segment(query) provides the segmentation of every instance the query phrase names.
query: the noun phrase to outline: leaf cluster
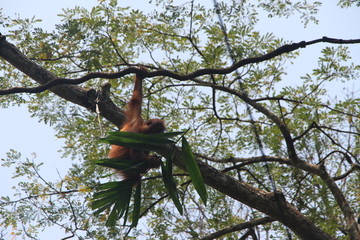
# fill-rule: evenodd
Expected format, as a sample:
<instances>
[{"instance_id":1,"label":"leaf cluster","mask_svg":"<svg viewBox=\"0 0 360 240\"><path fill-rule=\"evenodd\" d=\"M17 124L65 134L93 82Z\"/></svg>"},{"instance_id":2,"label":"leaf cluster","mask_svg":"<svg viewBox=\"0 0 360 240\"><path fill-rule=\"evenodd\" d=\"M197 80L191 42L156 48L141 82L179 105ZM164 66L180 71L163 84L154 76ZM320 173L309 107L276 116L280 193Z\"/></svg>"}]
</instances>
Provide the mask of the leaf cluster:
<instances>
[{"instance_id":1,"label":"leaf cluster","mask_svg":"<svg viewBox=\"0 0 360 240\"><path fill-rule=\"evenodd\" d=\"M106 222L106 226L113 227L119 218L124 217L124 226L128 216L133 187L136 186L132 215L132 227L136 227L140 217L141 201L141 182L137 179L125 179L121 181L104 183L99 186L96 193L93 194L92 208L97 210L93 213L97 215L109 209L110 213ZM167 155L165 163L161 162L162 176L164 185L170 197L181 215L183 214L183 207L180 201L175 179L172 174L172 158L174 151L175 141L169 139L181 134L183 132L173 132L148 135L144 134L119 131L121 132L111 132L108 137L101 139L101 141L112 144L144 151L163 151L169 148L173 149ZM194 156L188 143L184 136L182 136L182 142L183 160L186 168L198 194L205 204L207 200L207 194L202 177ZM147 163L145 162L137 162L131 159L101 159L93 162L94 164L112 168L123 172L140 174L138 167Z\"/></svg>"}]
</instances>

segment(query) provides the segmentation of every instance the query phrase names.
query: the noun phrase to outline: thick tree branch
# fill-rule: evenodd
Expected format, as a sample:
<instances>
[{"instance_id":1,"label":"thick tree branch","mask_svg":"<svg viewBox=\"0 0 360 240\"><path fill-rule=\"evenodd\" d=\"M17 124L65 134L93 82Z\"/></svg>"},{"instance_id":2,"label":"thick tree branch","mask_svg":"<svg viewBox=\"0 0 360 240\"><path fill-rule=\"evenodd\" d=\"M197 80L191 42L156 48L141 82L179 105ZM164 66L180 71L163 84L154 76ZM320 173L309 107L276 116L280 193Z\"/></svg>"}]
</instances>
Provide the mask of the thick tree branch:
<instances>
[{"instance_id":1,"label":"thick tree branch","mask_svg":"<svg viewBox=\"0 0 360 240\"><path fill-rule=\"evenodd\" d=\"M281 192L267 192L240 181L239 181L203 162L197 161L202 175L206 184L230 197L264 213L273 219L282 223L296 233L300 238L305 239L329 240L334 238L326 233L316 226L292 205L286 201ZM177 149L173 158L174 164L185 170L185 167L183 163L181 151ZM167 151L157 152L164 156L169 155Z\"/></svg>"},{"instance_id":2,"label":"thick tree branch","mask_svg":"<svg viewBox=\"0 0 360 240\"><path fill-rule=\"evenodd\" d=\"M124 118L123 111L113 103L109 97L108 88L110 87L106 87L101 90L97 91L93 89L86 90L78 86L68 85L57 85L58 77L32 61L23 54L12 44L7 42L4 37L0 37L0 56L5 60L28 76L40 84L40 91L35 90L25 91L18 91L21 89L26 89L28 88L14 88L6 90L0 90L0 95L4 95L18 92L40 92L49 89L57 95L71 102L84 107L93 112L96 112L96 105L97 103L100 110L100 115L101 115L116 125L120 125ZM30 89L39 89L35 87Z\"/></svg>"},{"instance_id":3,"label":"thick tree branch","mask_svg":"<svg viewBox=\"0 0 360 240\"><path fill-rule=\"evenodd\" d=\"M264 156L262 157L252 158L241 164L238 164L232 167L225 169L227 171L237 168L242 167L247 164L252 163L264 161L275 161L280 163L285 164L296 166L308 172L311 172L321 177L332 193L336 201L343 213L345 217L346 222L349 227L348 231L352 239L360 239L360 231L357 224L354 213L344 195L335 182L338 179L334 178L331 178L325 169L324 165L315 165L309 164L301 160L296 161L298 162L291 161L284 159ZM347 175L357 167L353 165L352 169L346 173ZM265 213L267 213L259 209L257 209ZM269 216L273 217L270 213ZM290 229L295 230L289 227Z\"/></svg>"},{"instance_id":4,"label":"thick tree branch","mask_svg":"<svg viewBox=\"0 0 360 240\"><path fill-rule=\"evenodd\" d=\"M288 158L284 158L276 156L260 156L241 158L233 157L218 159L220 158L211 157L198 153L194 153L196 157L207 160L212 162L223 163L238 163L240 162L241 164L245 163L249 164L261 162L278 162L282 164L291 164Z\"/></svg>"}]
</instances>

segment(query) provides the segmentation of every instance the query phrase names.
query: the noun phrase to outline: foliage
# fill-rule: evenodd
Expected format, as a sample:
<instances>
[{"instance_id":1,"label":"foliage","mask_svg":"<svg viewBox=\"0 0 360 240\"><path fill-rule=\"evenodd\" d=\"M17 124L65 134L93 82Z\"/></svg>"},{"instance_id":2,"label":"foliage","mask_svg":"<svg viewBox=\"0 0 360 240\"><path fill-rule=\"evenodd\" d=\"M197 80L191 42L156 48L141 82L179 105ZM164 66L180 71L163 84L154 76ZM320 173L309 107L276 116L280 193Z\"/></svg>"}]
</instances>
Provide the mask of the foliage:
<instances>
[{"instance_id":1,"label":"foliage","mask_svg":"<svg viewBox=\"0 0 360 240\"><path fill-rule=\"evenodd\" d=\"M143 118L157 117L165 120L168 132L187 132L186 139L182 139L184 159L198 159L241 183L269 192L273 190L269 177L270 173L285 199L317 226L338 239L348 239L348 226L336 195L322 177L290 161L288 143L281 128L269 116L250 106L254 118L251 122L240 91L239 80L249 99L282 120L289 132L298 159L313 167L323 166L354 212L360 209L359 171L360 137L360 101L357 82L360 68L355 53L356 46L329 44L310 48L313 55L301 66L302 50L280 55L269 60L240 67L238 73L204 75L187 81L180 81L167 76L161 76L144 79ZM51 181L43 177L43 165L11 149L2 160L2 167L10 169L17 184L13 187L14 197L7 194L0 199L1 232L0 238L7 234L29 238L38 238L43 230L55 226L71 237L82 239L199 239L226 228L264 217L263 213L232 198L211 187L204 190L196 164L185 161L186 173L173 165L174 156L170 155L162 164L161 169L149 171L135 190L135 201L130 200L132 188L121 182L107 169L90 163L97 159L98 164L114 167L117 163L104 159L109 145L95 141L106 132L114 130L115 126L95 114L48 91L37 94L16 94L1 96L0 106L5 108L15 105L27 106L33 117L55 128L57 137L65 140L62 160L73 163L66 175ZM61 21L51 32L37 27L38 19L12 19L0 13L0 23L3 27L2 34L29 58L58 77L76 78L91 72L116 72L141 63L151 71L165 69L180 74L187 74L203 68L223 68L231 65L221 29L213 6L200 4L195 1L151 1L141 10L122 6L114 0L102 1L91 9L80 8L66 9L60 14ZM270 52L290 42L257 27L259 21L277 18L284 20L298 16L305 27L318 22L317 15L321 4L317 1L280 1L225 1L219 3L219 12L222 17L235 60L257 57ZM3 89L19 86L34 87L37 83L0 58L0 79ZM148 150L160 150L162 145L173 141L135 136L123 136L112 132L103 142L121 141ZM118 107L124 107L133 86L132 76L128 75L111 81L111 98ZM280 239L292 235L282 223L276 222L252 227L260 240L269 236ZM109 80L96 78L79 85L83 89L98 89ZM118 217L132 214L126 209L132 209L133 224L113 224ZM227 239L238 239L248 232L243 229L221 236ZM342 7L356 7L359 1L342 0L338 3ZM258 131L264 152L268 158L264 160L254 132L254 126ZM96 201L93 207L106 212L94 217L90 203L93 196ZM115 203L118 189L128 193L128 197ZM117 205L106 219L107 209L112 203ZM138 219L145 227L134 227ZM94 189L98 189L98 194L92 195ZM189 184L189 174L194 182ZM199 198L207 205L199 204Z\"/></svg>"},{"instance_id":2,"label":"foliage","mask_svg":"<svg viewBox=\"0 0 360 240\"><path fill-rule=\"evenodd\" d=\"M126 179L121 181L104 183L98 187L99 191L95 193L93 197L92 208L98 210L94 211L96 215L106 210L112 209L106 222L106 226L111 227L115 226L116 220L120 218L124 215L124 226L126 222L133 187L136 186L136 190L134 196L134 203L132 227L136 227L139 218L141 197L141 180ZM176 142L168 139L184 133L178 132L173 132L149 135L129 132L111 132L108 137L102 139L103 142L144 151L148 151L165 150L167 145L171 144L174 151ZM182 142L183 160L190 177L196 189L205 204L207 199L207 194L203 180L194 156L191 149L184 136L182 136ZM178 210L181 215L183 214L183 208L179 200L176 183L172 175L172 157L174 152L167 153L166 166L162 161L162 172L164 185ZM140 175L141 173L138 167L147 163L144 162L137 162L130 159L102 159L92 162L95 164L107 167L121 171Z\"/></svg>"}]
</instances>

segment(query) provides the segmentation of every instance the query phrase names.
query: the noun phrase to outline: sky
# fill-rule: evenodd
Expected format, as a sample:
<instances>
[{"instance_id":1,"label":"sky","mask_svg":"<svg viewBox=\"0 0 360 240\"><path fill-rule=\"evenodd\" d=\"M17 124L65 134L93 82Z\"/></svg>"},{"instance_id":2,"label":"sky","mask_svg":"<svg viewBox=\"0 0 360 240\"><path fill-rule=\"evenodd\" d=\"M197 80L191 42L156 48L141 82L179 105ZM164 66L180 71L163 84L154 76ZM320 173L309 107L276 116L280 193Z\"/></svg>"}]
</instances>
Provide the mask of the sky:
<instances>
[{"instance_id":1,"label":"sky","mask_svg":"<svg viewBox=\"0 0 360 240\"><path fill-rule=\"evenodd\" d=\"M50 127L43 123L39 123L37 119L31 118L25 107L11 107L7 109L0 109L0 130L1 134L0 143L0 158L4 158L9 149L14 149L22 153L22 157L33 159L37 162L44 162L41 173L46 178L50 180L54 180L58 179L57 171L64 176L71 163L69 159L63 159L58 151L63 145L64 141L55 137L55 131ZM285 25L283 19L269 19L260 23L259 28L263 31L273 32L277 36L296 42L304 40L312 40L324 36L343 39L360 38L360 31L357 25L360 21L359 9L344 9L334 8L334 1L325 1L327 2L321 10L318 16L320 20L319 25L310 25L304 29L298 19L294 20L288 20ZM56 15L60 13L62 8L71 8L76 5L89 8L97 4L97 0L64 0L60 1L38 0L1 0L0 6L3 10L4 14L13 17L17 14L22 18L28 18L35 17L44 20L37 26L50 30L54 29L55 24L59 22L60 18ZM326 44L320 44L317 46L312 46L301 50L301 55L296 64L289 68L289 72L296 72L296 76L306 72L312 68L316 62L316 58L319 54L319 49ZM0 192L0 196L7 195L11 192L11 186L16 182L11 178L12 172L5 168L0 168L0 179L1 185ZM360 46L351 46L351 51L355 52L357 63L360 63ZM124 1L119 0L118 2L126 6L134 2L130 0ZM211 5L213 0L207 0Z\"/></svg>"},{"instance_id":2,"label":"sky","mask_svg":"<svg viewBox=\"0 0 360 240\"><path fill-rule=\"evenodd\" d=\"M5 157L5 153L10 149L14 149L22 153L22 157L36 160L36 162L44 162L44 173L50 177L57 176L56 172L56 168L66 165L71 165L62 159L61 155L58 151L63 145L63 140L55 138L55 131L49 126L38 122L37 118L31 118L25 106L22 107L13 107L6 109L0 109L0 131L3 137L0 138L0 158ZM2 0L0 4L4 14L14 18L18 16L21 18L31 18L34 16L39 19L43 19L43 22L39 23L39 27L47 29L54 29L55 24L59 22L60 18L56 15L61 13L62 8L70 8L78 5L86 7L93 7L97 2L96 0L75 0L55 1L33 0L29 1L25 0ZM6 182L11 174L8 170L4 173L0 170L0 182ZM0 190L0 196L3 194L4 186Z\"/></svg>"},{"instance_id":3,"label":"sky","mask_svg":"<svg viewBox=\"0 0 360 240\"><path fill-rule=\"evenodd\" d=\"M57 152L64 146L64 141L55 137L55 131L49 126L38 122L37 118L31 118L30 114L25 106L20 107L11 107L7 109L0 109L0 132L2 133L0 139L0 159L5 157L7 152L12 148L22 154L22 160L29 159L37 163L45 162L41 169L40 174L49 181L55 181L60 179L59 173L62 177L67 173L67 169L71 166L71 161L68 159L61 158L61 153ZM57 15L64 8L71 8L77 5L87 7L91 7L98 3L96 0L65 0L61 1L27 0L1 0L0 5L4 14L14 18L18 16L21 18L30 18L34 17L44 20L36 26L50 30L54 29L55 24L61 20ZM6 196L15 193L11 188L18 180L12 179L14 168L4 168L0 167L0 196ZM70 235L56 227L52 227L44 230L39 236L40 239L58 239ZM6 236L10 238L9 229Z\"/></svg>"}]
</instances>

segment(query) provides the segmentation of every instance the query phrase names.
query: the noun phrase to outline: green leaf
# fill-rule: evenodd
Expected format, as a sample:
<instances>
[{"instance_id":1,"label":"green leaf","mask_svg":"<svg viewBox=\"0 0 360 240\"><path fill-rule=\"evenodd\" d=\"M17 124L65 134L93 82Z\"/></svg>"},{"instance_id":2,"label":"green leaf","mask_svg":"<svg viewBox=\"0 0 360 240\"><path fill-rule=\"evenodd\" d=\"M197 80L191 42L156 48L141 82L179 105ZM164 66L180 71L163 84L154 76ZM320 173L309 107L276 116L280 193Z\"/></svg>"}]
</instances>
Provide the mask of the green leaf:
<instances>
[{"instance_id":1,"label":"green leaf","mask_svg":"<svg viewBox=\"0 0 360 240\"><path fill-rule=\"evenodd\" d=\"M93 215L97 215L99 214L105 210L110 208L116 201L119 197L120 196L110 196L112 197L108 197L95 201L92 202L92 209L99 209L93 213L95 214Z\"/></svg>"},{"instance_id":2,"label":"green leaf","mask_svg":"<svg viewBox=\"0 0 360 240\"><path fill-rule=\"evenodd\" d=\"M130 203L130 197L128 201L128 202L125 209L124 209L122 213L119 214L119 218L122 217L123 213L125 213L123 218L124 220L123 226L127 225L126 224L126 220L127 221L129 209Z\"/></svg>"},{"instance_id":3,"label":"green leaf","mask_svg":"<svg viewBox=\"0 0 360 240\"><path fill-rule=\"evenodd\" d=\"M206 204L208 195L207 194L206 188L199 168L196 162L195 158L193 154L190 146L187 141L185 137L182 137L182 144L183 160L186 168L189 174L195 188L203 202Z\"/></svg>"},{"instance_id":4,"label":"green leaf","mask_svg":"<svg viewBox=\"0 0 360 240\"><path fill-rule=\"evenodd\" d=\"M175 142L169 139L175 136L182 134L182 132L176 132L157 134L145 134L129 132L117 131L115 132L109 132L109 136L108 136L99 140L102 142L113 144L130 148L143 150L148 151L154 151L163 149L164 145L169 144L174 144Z\"/></svg>"},{"instance_id":5,"label":"green leaf","mask_svg":"<svg viewBox=\"0 0 360 240\"><path fill-rule=\"evenodd\" d=\"M124 213L128 211L131 196L132 190L132 186L120 193L122 193L122 194L118 196L118 200L116 201L114 206L106 222L106 226L115 226L116 222L116 220L122 217ZM126 217L123 218L126 219Z\"/></svg>"},{"instance_id":6,"label":"green leaf","mask_svg":"<svg viewBox=\"0 0 360 240\"><path fill-rule=\"evenodd\" d=\"M134 196L134 205L133 212L132 227L136 227L138 223L139 218L140 218L141 200L141 180L137 185Z\"/></svg>"},{"instance_id":7,"label":"green leaf","mask_svg":"<svg viewBox=\"0 0 360 240\"><path fill-rule=\"evenodd\" d=\"M91 163L93 163L97 165L104 166L119 170L125 172L137 174L139 173L139 169L138 167L145 164L145 162L138 162L128 159L98 159L100 160L95 160Z\"/></svg>"},{"instance_id":8,"label":"green leaf","mask_svg":"<svg viewBox=\"0 0 360 240\"><path fill-rule=\"evenodd\" d=\"M168 133L155 134L151 135L154 136L167 139L175 137L179 135L181 135L185 133L183 132L166 132Z\"/></svg>"},{"instance_id":9,"label":"green leaf","mask_svg":"<svg viewBox=\"0 0 360 240\"><path fill-rule=\"evenodd\" d=\"M100 190L121 189L119 190L127 189L130 184L134 184L136 182L133 180L125 180L123 181L117 181L104 183L99 185L98 188Z\"/></svg>"},{"instance_id":10,"label":"green leaf","mask_svg":"<svg viewBox=\"0 0 360 240\"><path fill-rule=\"evenodd\" d=\"M128 212L133 185L137 182L134 180L123 180L125 181L110 182L102 184L98 187L99 191L93 194L92 209L98 209L94 213L95 215L100 213L107 209L111 209L109 216L106 222L106 226L113 226L116 224L116 220L122 217L124 213Z\"/></svg>"},{"instance_id":11,"label":"green leaf","mask_svg":"<svg viewBox=\"0 0 360 240\"><path fill-rule=\"evenodd\" d=\"M161 165L163 180L165 187L167 190L170 197L174 203L174 204L181 215L183 214L183 210L182 205L179 199L178 193L175 180L172 175L172 172L168 171L169 167L164 165L163 161L162 163L161 161Z\"/></svg>"}]
</instances>

